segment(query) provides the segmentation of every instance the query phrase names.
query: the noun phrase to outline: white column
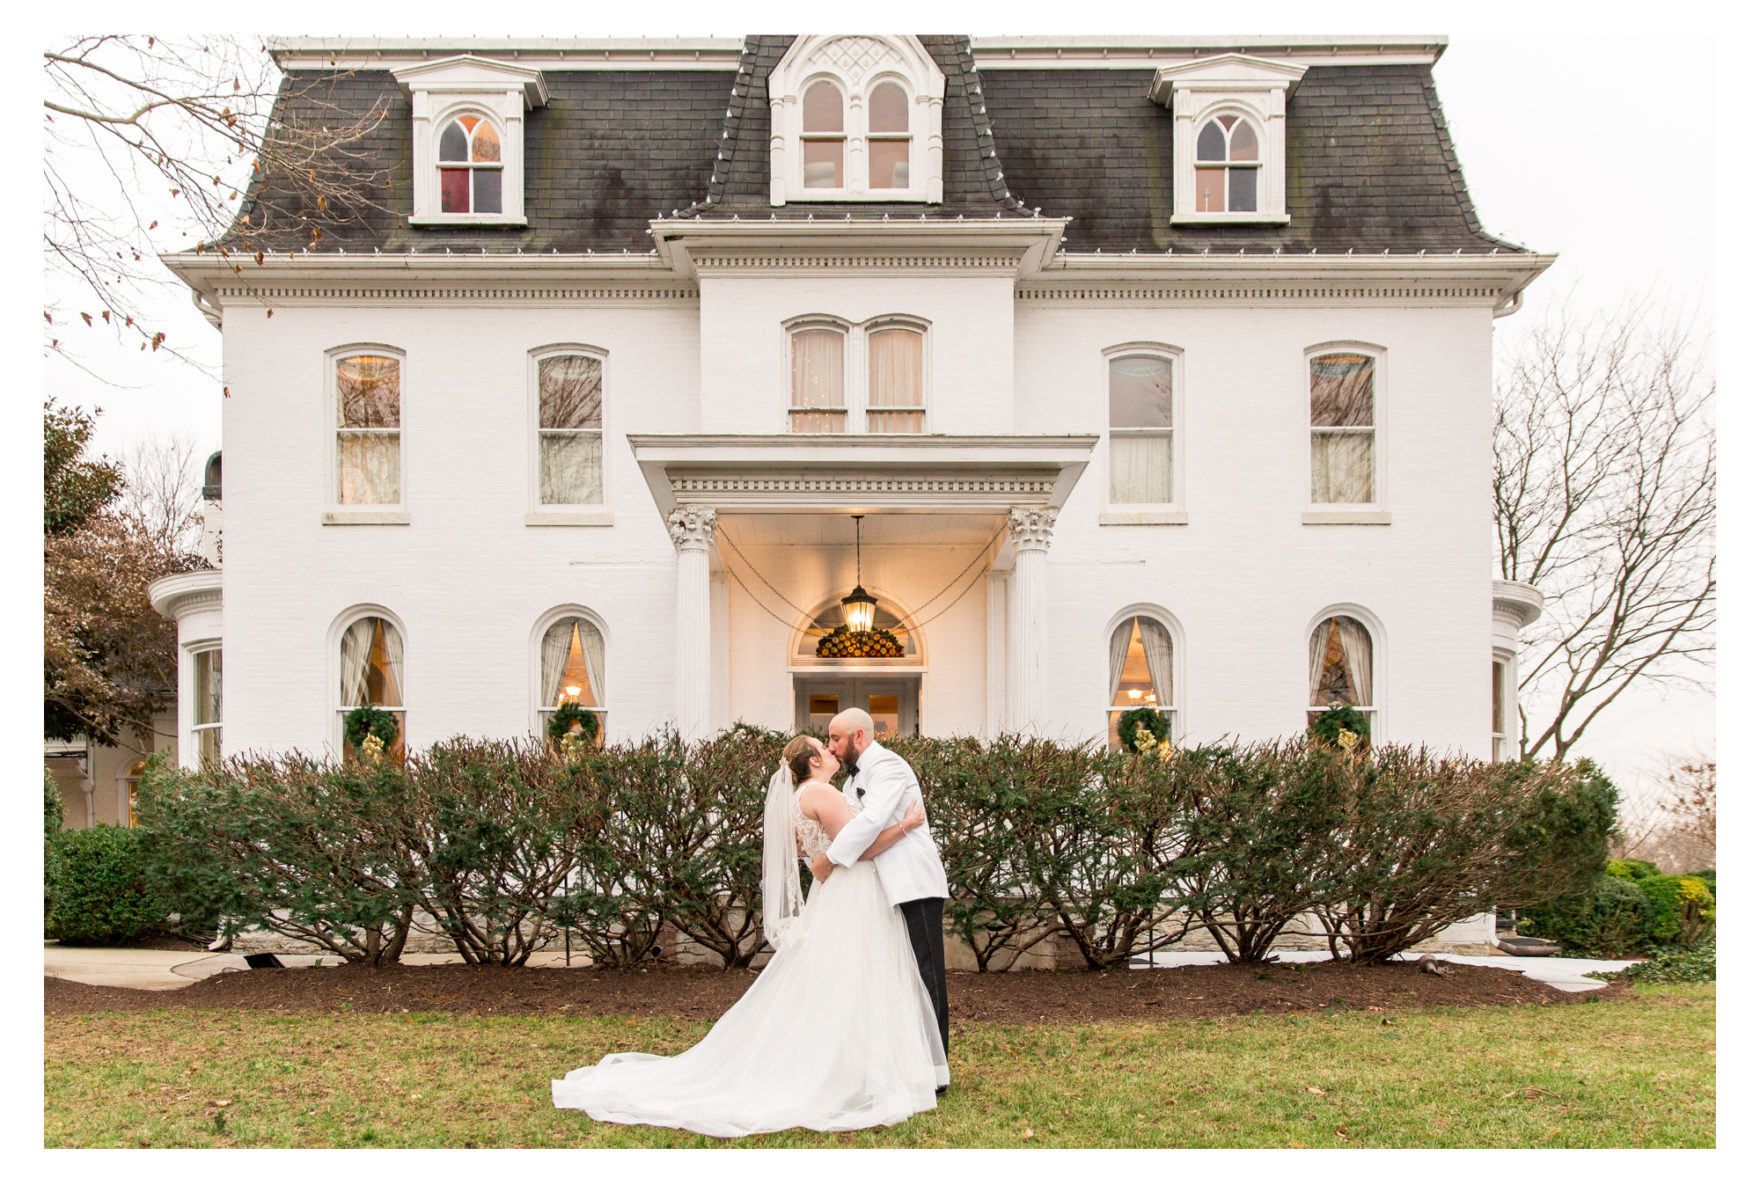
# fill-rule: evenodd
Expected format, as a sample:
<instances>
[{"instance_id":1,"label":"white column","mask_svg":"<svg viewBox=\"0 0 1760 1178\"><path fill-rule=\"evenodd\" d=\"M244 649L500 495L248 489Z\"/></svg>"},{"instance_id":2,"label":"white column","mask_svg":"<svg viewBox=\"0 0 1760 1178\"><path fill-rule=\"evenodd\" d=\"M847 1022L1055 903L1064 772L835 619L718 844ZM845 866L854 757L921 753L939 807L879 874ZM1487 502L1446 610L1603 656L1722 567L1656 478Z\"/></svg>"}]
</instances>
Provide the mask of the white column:
<instances>
[{"instance_id":1,"label":"white column","mask_svg":"<svg viewBox=\"0 0 1760 1178\"><path fill-rule=\"evenodd\" d=\"M716 511L712 508L694 506L677 508L667 515L669 533L677 551L676 641L675 674L677 729L685 739L699 739L709 734L710 719L711 669L712 646L709 549L716 527Z\"/></svg>"},{"instance_id":2,"label":"white column","mask_svg":"<svg viewBox=\"0 0 1760 1178\"><path fill-rule=\"evenodd\" d=\"M1009 541L1014 547L1014 563L1010 579L1007 623L1009 643L1009 727L1016 731L1043 732L1047 723L1048 617L1047 553L1057 512L1050 509L1015 508L1010 511Z\"/></svg>"}]
</instances>

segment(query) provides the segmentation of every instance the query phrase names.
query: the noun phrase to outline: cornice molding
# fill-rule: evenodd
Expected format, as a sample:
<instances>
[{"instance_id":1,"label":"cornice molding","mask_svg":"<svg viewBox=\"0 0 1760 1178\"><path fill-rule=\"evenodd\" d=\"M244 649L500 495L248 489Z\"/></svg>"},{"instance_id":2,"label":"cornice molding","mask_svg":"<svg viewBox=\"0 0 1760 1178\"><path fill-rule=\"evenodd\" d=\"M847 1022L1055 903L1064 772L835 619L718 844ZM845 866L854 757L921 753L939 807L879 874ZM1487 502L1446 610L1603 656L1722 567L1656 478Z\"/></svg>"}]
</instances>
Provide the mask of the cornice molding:
<instances>
[{"instance_id":1,"label":"cornice molding","mask_svg":"<svg viewBox=\"0 0 1760 1178\"><path fill-rule=\"evenodd\" d=\"M206 609L219 609L222 603L222 572L217 569L202 569L191 572L173 575L157 579L148 586L149 600L153 609L162 616L176 620L191 613Z\"/></svg>"},{"instance_id":2,"label":"cornice molding","mask_svg":"<svg viewBox=\"0 0 1760 1178\"><path fill-rule=\"evenodd\" d=\"M981 37L971 40L974 61L979 70L1010 69L1153 69L1180 62L1232 53L1267 59L1278 59L1307 67L1412 64L1432 65L1447 49L1447 36L1343 36L1317 37L1281 36L1204 36L1182 37L1128 36L1072 37L1048 36Z\"/></svg>"},{"instance_id":3,"label":"cornice molding","mask_svg":"<svg viewBox=\"0 0 1760 1178\"><path fill-rule=\"evenodd\" d=\"M445 38L295 37L269 39L270 55L282 69L333 69L384 70L469 54L546 70L737 70L743 46L741 38Z\"/></svg>"}]
</instances>

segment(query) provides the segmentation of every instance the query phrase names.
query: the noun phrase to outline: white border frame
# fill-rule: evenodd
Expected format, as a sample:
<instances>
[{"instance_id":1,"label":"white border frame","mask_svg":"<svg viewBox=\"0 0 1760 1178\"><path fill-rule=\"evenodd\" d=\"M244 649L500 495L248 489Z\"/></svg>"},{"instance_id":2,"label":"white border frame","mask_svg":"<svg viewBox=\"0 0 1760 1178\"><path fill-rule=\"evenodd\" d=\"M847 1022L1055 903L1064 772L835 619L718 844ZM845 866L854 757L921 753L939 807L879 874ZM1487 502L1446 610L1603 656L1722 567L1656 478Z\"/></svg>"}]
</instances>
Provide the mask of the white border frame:
<instances>
[{"instance_id":1,"label":"white border frame","mask_svg":"<svg viewBox=\"0 0 1760 1178\"><path fill-rule=\"evenodd\" d=\"M609 477L608 417L610 408L608 391L612 368L610 350L599 346L575 342L558 342L528 349L526 361L527 509L526 526L609 526L613 521L608 501ZM601 500L595 504L545 504L540 501L541 475L541 449L539 443L538 369L540 361L553 355L589 355L601 364Z\"/></svg>"},{"instance_id":2,"label":"white border frame","mask_svg":"<svg viewBox=\"0 0 1760 1178\"><path fill-rule=\"evenodd\" d=\"M542 717L544 709L541 677L542 640L549 628L558 622L567 619L582 619L597 629L604 651L603 671L605 692L608 699L614 695L611 689L613 659L612 644L606 622L598 612L577 603L565 603L551 608L538 617L528 636L528 716L534 738L543 742L547 733ZM604 703L590 710L600 714L601 744L610 741L609 704Z\"/></svg>"},{"instance_id":3,"label":"white border frame","mask_svg":"<svg viewBox=\"0 0 1760 1178\"><path fill-rule=\"evenodd\" d=\"M1387 406L1392 383L1389 351L1385 346L1361 340L1339 339L1308 346L1302 351L1301 394L1304 451L1302 461L1304 497L1301 520L1302 524L1386 525L1392 522L1389 480L1389 412ZM1374 442L1373 447L1373 499L1365 504L1317 503L1312 501L1312 419L1310 363L1314 360L1335 353L1360 353L1372 358L1375 370L1373 397Z\"/></svg>"},{"instance_id":4,"label":"white border frame","mask_svg":"<svg viewBox=\"0 0 1760 1178\"><path fill-rule=\"evenodd\" d=\"M1106 447L1104 467L1106 477L1105 504L1098 521L1101 525L1178 525L1187 523L1185 476L1186 470L1186 438L1184 348L1159 341L1140 340L1111 345L1101 349L1100 380L1106 412L1106 422L1102 437ZM1168 360L1172 369L1172 501L1167 503L1128 504L1111 501L1110 462L1110 443L1111 435L1109 385L1111 364L1115 360L1136 355L1145 355Z\"/></svg>"},{"instance_id":5,"label":"white border frame","mask_svg":"<svg viewBox=\"0 0 1760 1178\"><path fill-rule=\"evenodd\" d=\"M323 493L324 509L321 522L327 525L348 524L408 524L410 496L408 482L408 354L402 349L378 342L359 342L327 348L323 353L325 391L320 400L323 413L325 487ZM399 499L396 503L346 505L339 502L338 426L337 421L338 365L342 359L356 356L372 356L397 360L399 367L398 483Z\"/></svg>"},{"instance_id":6,"label":"white border frame","mask_svg":"<svg viewBox=\"0 0 1760 1178\"><path fill-rule=\"evenodd\" d=\"M1363 625L1369 633L1372 642L1371 661L1371 704L1362 709L1371 719L1371 743L1386 743L1389 739L1386 700L1390 694L1387 671L1387 632L1379 618L1365 607L1351 602L1338 602L1321 609L1312 616L1300 635L1301 665L1302 669L1300 714L1303 718L1302 731L1306 731L1306 718L1314 711L1308 686L1311 669L1309 662L1309 646L1313 632L1322 622L1334 616L1345 616Z\"/></svg>"}]
</instances>

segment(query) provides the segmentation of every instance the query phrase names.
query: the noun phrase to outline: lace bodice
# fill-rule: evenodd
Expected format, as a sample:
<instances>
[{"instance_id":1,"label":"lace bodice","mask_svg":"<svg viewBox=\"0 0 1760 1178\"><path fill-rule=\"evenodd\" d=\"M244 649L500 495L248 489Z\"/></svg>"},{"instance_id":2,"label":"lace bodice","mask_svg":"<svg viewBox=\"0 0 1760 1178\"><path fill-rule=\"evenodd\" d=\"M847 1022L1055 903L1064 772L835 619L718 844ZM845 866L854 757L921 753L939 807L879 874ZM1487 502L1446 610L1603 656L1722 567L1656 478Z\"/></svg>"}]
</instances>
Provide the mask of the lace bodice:
<instances>
[{"instance_id":1,"label":"lace bodice","mask_svg":"<svg viewBox=\"0 0 1760 1178\"><path fill-rule=\"evenodd\" d=\"M810 859L827 850L833 840L824 827L816 820L805 815L800 806L800 792L798 788L793 795L794 816L797 845L801 854ZM857 802L851 806L852 812L859 811L861 805Z\"/></svg>"}]
</instances>

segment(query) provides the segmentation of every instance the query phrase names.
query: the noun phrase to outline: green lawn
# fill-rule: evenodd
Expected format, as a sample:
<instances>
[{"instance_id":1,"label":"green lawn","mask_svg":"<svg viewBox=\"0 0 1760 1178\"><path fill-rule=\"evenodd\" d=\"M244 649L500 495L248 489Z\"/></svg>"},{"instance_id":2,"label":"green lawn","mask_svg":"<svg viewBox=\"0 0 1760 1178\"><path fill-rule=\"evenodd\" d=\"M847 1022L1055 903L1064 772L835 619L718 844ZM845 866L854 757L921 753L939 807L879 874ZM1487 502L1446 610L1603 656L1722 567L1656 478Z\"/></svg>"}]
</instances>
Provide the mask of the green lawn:
<instances>
[{"instance_id":1,"label":"green lawn","mask_svg":"<svg viewBox=\"0 0 1760 1178\"><path fill-rule=\"evenodd\" d=\"M835 1135L794 1131L730 1144L985 1147L1712 1147L1715 1143L1715 985L1641 985L1635 1000L1546 1008L1437 1009L1393 1017L1357 1012L1057 1027L979 1025L956 1031L953 1046L954 1089L937 1110L888 1129ZM326 1015L169 1011L45 1019L45 1146L389 1147L677 1147L722 1143L674 1130L607 1125L550 1106L549 1080L611 1051L675 1052L697 1040L707 1024L670 1019L456 1017L448 1014Z\"/></svg>"}]
</instances>

